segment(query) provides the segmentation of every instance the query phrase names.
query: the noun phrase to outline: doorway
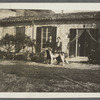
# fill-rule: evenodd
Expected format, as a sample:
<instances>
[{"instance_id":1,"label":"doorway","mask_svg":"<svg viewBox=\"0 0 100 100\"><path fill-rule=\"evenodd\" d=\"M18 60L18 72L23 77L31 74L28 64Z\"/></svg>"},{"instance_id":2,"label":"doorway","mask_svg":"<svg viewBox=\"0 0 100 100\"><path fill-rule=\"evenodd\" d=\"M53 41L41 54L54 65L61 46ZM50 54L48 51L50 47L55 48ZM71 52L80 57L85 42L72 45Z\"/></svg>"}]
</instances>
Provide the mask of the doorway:
<instances>
[{"instance_id":1,"label":"doorway","mask_svg":"<svg viewBox=\"0 0 100 100\"><path fill-rule=\"evenodd\" d=\"M69 47L69 57L73 57L80 56L88 57L89 53L90 55L91 50L96 50L97 46L98 46L96 41L98 41L99 31L98 29L70 29L70 35L69 42L70 46Z\"/></svg>"},{"instance_id":2,"label":"doorway","mask_svg":"<svg viewBox=\"0 0 100 100\"><path fill-rule=\"evenodd\" d=\"M81 36L79 37L78 42L79 53L78 56L88 56L90 52L91 38L89 35L87 30L84 30Z\"/></svg>"}]
</instances>

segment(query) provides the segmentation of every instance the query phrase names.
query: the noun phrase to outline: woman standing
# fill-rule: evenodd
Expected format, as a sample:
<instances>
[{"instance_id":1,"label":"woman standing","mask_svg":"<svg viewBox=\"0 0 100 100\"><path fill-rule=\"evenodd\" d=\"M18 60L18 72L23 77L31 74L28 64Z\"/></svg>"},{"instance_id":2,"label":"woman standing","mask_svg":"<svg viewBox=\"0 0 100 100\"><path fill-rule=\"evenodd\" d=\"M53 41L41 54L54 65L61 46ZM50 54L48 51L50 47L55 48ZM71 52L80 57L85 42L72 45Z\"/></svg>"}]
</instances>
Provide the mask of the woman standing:
<instances>
[{"instance_id":1,"label":"woman standing","mask_svg":"<svg viewBox=\"0 0 100 100\"><path fill-rule=\"evenodd\" d=\"M57 37L56 48L56 52L62 52L62 45L61 38L59 37Z\"/></svg>"}]
</instances>

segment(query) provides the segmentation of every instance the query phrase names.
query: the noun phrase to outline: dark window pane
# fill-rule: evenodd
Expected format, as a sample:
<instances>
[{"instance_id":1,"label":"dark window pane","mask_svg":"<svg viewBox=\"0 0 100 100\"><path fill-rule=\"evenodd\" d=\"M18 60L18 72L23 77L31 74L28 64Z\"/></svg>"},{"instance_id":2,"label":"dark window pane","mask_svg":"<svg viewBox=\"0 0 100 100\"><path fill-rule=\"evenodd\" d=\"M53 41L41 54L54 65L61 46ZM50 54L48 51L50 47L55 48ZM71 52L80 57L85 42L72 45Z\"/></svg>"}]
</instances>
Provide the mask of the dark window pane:
<instances>
[{"instance_id":1,"label":"dark window pane","mask_svg":"<svg viewBox=\"0 0 100 100\"><path fill-rule=\"evenodd\" d=\"M46 28L43 28L43 33L46 33Z\"/></svg>"}]
</instances>

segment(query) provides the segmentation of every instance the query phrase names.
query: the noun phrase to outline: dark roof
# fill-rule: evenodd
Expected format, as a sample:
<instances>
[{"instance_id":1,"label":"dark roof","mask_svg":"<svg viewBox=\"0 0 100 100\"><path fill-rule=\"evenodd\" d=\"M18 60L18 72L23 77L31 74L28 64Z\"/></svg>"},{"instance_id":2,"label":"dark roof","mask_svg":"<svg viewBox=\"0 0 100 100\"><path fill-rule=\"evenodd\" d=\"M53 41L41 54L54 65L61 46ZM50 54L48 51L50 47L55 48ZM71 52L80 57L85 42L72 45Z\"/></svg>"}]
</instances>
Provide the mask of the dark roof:
<instances>
[{"instance_id":1,"label":"dark roof","mask_svg":"<svg viewBox=\"0 0 100 100\"><path fill-rule=\"evenodd\" d=\"M59 14L61 13L57 14L52 14L37 16L23 16L13 17L5 18L1 20L0 21L1 22L15 22L20 21L18 22L23 21L29 21L36 20L34 21L43 20L60 20L64 19L68 20L75 19L87 19L100 18L100 12L81 12L77 13L69 13Z\"/></svg>"},{"instance_id":2,"label":"dark roof","mask_svg":"<svg viewBox=\"0 0 100 100\"><path fill-rule=\"evenodd\" d=\"M5 18L1 20L0 21L1 22L15 22L26 21L30 21L34 20L34 16L19 16L17 17L13 17Z\"/></svg>"}]
</instances>

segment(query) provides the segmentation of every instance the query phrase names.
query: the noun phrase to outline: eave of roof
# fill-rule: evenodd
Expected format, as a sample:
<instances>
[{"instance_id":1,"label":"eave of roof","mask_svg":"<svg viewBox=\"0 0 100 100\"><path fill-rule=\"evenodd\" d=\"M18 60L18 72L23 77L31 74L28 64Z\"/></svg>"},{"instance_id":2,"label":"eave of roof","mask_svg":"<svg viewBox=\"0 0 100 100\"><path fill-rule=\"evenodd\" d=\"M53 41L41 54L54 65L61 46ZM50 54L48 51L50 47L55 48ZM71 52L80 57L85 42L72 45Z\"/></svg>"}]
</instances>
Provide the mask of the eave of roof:
<instances>
[{"instance_id":1,"label":"eave of roof","mask_svg":"<svg viewBox=\"0 0 100 100\"><path fill-rule=\"evenodd\" d=\"M39 16L25 16L11 17L0 20L1 23L10 22L17 22L30 21L34 21L32 20L36 21L51 20L72 20L87 19L100 19L100 12L84 12L80 13L73 13L67 14L69 13L65 14L54 14Z\"/></svg>"}]
</instances>

